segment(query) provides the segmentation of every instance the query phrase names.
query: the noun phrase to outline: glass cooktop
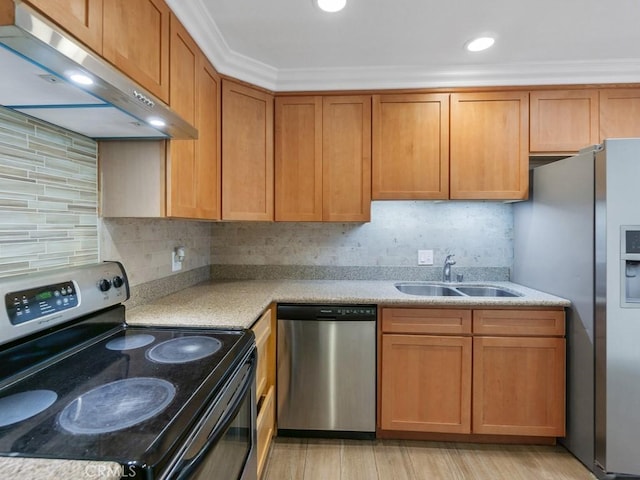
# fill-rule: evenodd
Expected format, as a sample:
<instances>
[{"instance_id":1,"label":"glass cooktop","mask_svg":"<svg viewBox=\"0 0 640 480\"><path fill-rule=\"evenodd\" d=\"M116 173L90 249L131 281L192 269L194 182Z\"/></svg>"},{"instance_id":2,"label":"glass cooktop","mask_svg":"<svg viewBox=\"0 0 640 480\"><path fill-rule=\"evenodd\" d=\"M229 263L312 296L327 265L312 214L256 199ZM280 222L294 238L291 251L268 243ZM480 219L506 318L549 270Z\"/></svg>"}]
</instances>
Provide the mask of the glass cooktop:
<instances>
[{"instance_id":1,"label":"glass cooktop","mask_svg":"<svg viewBox=\"0 0 640 480\"><path fill-rule=\"evenodd\" d=\"M32 373L26 372L24 378L0 390L0 455L115 461L122 463L143 461L152 465L175 448L238 361L251 347L251 337L244 331L142 327L124 327L105 338Z\"/></svg>"}]
</instances>

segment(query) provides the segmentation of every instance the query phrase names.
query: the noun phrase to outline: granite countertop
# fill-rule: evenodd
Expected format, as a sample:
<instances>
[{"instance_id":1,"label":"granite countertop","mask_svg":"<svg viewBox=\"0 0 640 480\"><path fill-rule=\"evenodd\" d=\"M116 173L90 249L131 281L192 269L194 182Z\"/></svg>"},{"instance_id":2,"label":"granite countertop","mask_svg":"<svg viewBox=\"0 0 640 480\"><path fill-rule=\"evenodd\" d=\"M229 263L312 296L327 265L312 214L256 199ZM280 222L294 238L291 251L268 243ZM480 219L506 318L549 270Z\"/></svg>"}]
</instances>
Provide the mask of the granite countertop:
<instances>
[{"instance_id":1,"label":"granite countertop","mask_svg":"<svg viewBox=\"0 0 640 480\"><path fill-rule=\"evenodd\" d=\"M271 303L369 304L406 306L479 307L508 306L517 307L565 307L571 305L568 300L531 289L509 282L465 282L465 285L481 284L503 287L524 294L518 297L429 297L404 294L396 289L393 281L321 280L265 280L237 281L208 281L140 306L127 310L127 322L132 325L155 325L204 327L237 329L250 327ZM41 480L55 480L63 478L105 480L120 479L122 471L118 463L0 457L0 478L37 478Z\"/></svg>"},{"instance_id":2,"label":"granite countertop","mask_svg":"<svg viewBox=\"0 0 640 480\"><path fill-rule=\"evenodd\" d=\"M0 479L22 479L55 480L63 479L90 480L119 480L126 472L118 463L110 462L63 460L34 458L17 458L1 457L0 462Z\"/></svg>"},{"instance_id":3,"label":"granite countertop","mask_svg":"<svg viewBox=\"0 0 640 480\"><path fill-rule=\"evenodd\" d=\"M271 302L285 303L356 304L401 305L409 306L478 307L506 306L516 307L565 307L571 305L568 300L509 282L465 282L464 285L489 285L502 287L521 293L520 297L482 297L460 296L431 297L411 295L399 292L394 285L398 282L388 281L326 280L236 280L232 281L211 281L202 283L144 305L139 306L127 311L127 323L134 325L172 325L221 328L249 328Z\"/></svg>"}]
</instances>

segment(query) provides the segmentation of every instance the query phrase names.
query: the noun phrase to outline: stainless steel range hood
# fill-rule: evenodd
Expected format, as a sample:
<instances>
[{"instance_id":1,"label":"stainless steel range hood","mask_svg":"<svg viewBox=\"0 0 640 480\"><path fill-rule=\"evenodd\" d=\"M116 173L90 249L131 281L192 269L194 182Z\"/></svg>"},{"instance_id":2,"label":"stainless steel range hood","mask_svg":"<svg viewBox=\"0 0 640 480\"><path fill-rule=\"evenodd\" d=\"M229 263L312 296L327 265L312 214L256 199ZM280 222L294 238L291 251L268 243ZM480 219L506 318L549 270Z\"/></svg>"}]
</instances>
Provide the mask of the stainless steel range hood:
<instances>
[{"instance_id":1,"label":"stainless steel range hood","mask_svg":"<svg viewBox=\"0 0 640 480\"><path fill-rule=\"evenodd\" d=\"M95 139L116 138L197 138L197 130L158 99L109 64L21 2L16 3L14 25L0 26L0 103L1 105ZM86 75L94 82L90 85L76 85L70 79L70 75L79 73ZM154 126L148 122L160 119L166 126Z\"/></svg>"}]
</instances>

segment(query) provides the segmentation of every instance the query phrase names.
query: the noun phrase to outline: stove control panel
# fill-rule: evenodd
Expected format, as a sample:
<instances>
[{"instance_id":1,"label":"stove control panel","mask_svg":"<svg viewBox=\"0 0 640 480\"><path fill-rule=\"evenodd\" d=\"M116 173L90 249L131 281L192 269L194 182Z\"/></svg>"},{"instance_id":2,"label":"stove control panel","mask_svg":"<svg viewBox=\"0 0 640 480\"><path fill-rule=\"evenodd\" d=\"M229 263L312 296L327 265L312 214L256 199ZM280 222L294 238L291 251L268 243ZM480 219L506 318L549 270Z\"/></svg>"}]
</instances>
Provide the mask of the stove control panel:
<instances>
[{"instance_id":1,"label":"stove control panel","mask_svg":"<svg viewBox=\"0 0 640 480\"><path fill-rule=\"evenodd\" d=\"M14 292L10 292L5 295L5 305L10 322L15 325L29 321L61 311L76 307L78 304L77 288L72 281L63 281L65 282Z\"/></svg>"},{"instance_id":2,"label":"stove control panel","mask_svg":"<svg viewBox=\"0 0 640 480\"><path fill-rule=\"evenodd\" d=\"M70 322L85 315L93 314L105 309L122 303L128 299L130 294L127 276L123 266L118 262L103 262L94 264L33 273L0 278L0 302L4 301L4 309L0 307L0 346L19 338Z\"/></svg>"}]
</instances>

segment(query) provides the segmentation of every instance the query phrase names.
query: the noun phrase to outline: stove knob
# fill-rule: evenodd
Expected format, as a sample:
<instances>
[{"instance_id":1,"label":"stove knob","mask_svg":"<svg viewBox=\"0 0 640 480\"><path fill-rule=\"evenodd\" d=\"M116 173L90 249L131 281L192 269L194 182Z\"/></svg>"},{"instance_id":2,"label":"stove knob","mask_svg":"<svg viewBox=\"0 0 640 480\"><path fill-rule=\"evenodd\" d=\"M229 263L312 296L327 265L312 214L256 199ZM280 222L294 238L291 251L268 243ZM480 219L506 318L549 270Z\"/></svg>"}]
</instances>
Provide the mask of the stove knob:
<instances>
[{"instance_id":1,"label":"stove knob","mask_svg":"<svg viewBox=\"0 0 640 480\"><path fill-rule=\"evenodd\" d=\"M111 281L110 281L106 279L102 279L98 282L98 286L101 291L104 292L108 291L111 287Z\"/></svg>"},{"instance_id":2,"label":"stove knob","mask_svg":"<svg viewBox=\"0 0 640 480\"><path fill-rule=\"evenodd\" d=\"M124 281L122 277L120 276L114 276L112 280L112 283L115 288L121 288L124 283Z\"/></svg>"}]
</instances>

